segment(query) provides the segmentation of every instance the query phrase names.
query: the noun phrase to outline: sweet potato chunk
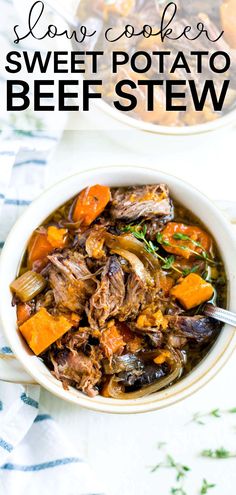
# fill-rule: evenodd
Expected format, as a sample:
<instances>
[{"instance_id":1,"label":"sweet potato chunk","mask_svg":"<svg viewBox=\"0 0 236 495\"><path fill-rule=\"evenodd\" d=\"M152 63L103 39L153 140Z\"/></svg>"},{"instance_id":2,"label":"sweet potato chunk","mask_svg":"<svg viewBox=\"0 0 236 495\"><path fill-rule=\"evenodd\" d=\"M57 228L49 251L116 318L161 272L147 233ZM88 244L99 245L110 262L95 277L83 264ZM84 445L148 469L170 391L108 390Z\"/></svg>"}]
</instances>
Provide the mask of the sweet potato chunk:
<instances>
[{"instance_id":1,"label":"sweet potato chunk","mask_svg":"<svg viewBox=\"0 0 236 495\"><path fill-rule=\"evenodd\" d=\"M162 330L166 329L168 324L167 321L160 310L158 310L154 313L151 307L145 310L141 313L139 315L137 319L136 326L140 329L144 329L150 327L156 327L157 329L161 328Z\"/></svg>"},{"instance_id":2,"label":"sweet potato chunk","mask_svg":"<svg viewBox=\"0 0 236 495\"><path fill-rule=\"evenodd\" d=\"M102 333L101 340L101 344L104 350L104 352L107 358L109 358L114 354L121 354L125 346L125 343L121 334L118 329L112 321L108 323L108 328Z\"/></svg>"},{"instance_id":3,"label":"sweet potato chunk","mask_svg":"<svg viewBox=\"0 0 236 495\"><path fill-rule=\"evenodd\" d=\"M186 277L178 284L171 290L171 294L180 302L183 307L187 310L191 309L209 300L213 294L214 290L211 284L207 282L198 275L193 272Z\"/></svg>"},{"instance_id":4,"label":"sweet potato chunk","mask_svg":"<svg viewBox=\"0 0 236 495\"><path fill-rule=\"evenodd\" d=\"M55 317L48 313L45 308L41 308L38 312L19 327L20 331L24 337L32 351L37 355L41 354L44 351L53 343L68 331L73 326L73 322L69 320L63 316Z\"/></svg>"}]
</instances>

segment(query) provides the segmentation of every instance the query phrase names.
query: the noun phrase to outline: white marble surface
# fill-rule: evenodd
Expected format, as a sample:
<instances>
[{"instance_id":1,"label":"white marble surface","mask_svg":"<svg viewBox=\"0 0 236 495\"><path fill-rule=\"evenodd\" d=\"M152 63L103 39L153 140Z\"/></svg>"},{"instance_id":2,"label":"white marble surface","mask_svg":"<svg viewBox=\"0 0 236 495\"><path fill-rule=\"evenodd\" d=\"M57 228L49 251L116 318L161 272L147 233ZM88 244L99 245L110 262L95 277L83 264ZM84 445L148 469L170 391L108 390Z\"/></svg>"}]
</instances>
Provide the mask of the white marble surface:
<instances>
[{"instance_id":1,"label":"white marble surface","mask_svg":"<svg viewBox=\"0 0 236 495\"><path fill-rule=\"evenodd\" d=\"M224 447L236 452L236 414L224 414L222 418L208 420L204 427L189 422L195 411L208 411L217 407L224 409L236 407L236 395L234 381L236 370L235 353L230 361L212 382L192 397L168 409L154 413L135 416L112 416L90 412L62 402L45 391L41 394L42 405L55 417L79 450L87 459L104 483L104 489L111 495L169 495L171 487L177 486L174 472L165 468L151 475L149 466L157 463L165 455L157 449L157 443L161 441L167 442L166 450L179 461L188 465L191 469L186 481L185 490L187 495L200 495L200 488L203 477L217 486L208 491L214 495L234 495L236 479L235 460L213 460L203 459L198 455L202 449ZM138 165L148 165L178 176L192 183L214 200L235 200L235 178L234 153L236 134L235 130L228 130L197 137L177 138L161 137L117 130L99 130L99 116L89 124L82 125L77 132L66 132L49 167L47 180L48 184L78 170L98 166L132 162Z\"/></svg>"}]
</instances>

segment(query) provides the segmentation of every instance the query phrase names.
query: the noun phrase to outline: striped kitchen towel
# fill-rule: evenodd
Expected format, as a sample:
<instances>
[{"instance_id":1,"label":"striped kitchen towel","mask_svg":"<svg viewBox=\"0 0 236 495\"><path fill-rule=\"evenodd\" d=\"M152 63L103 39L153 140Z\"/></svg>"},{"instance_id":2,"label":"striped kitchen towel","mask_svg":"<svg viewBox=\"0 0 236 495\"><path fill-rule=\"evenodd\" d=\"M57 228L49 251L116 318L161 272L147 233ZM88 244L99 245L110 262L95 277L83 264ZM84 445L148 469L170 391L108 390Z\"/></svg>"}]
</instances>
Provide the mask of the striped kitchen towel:
<instances>
[{"instance_id":1,"label":"striped kitchen towel","mask_svg":"<svg viewBox=\"0 0 236 495\"><path fill-rule=\"evenodd\" d=\"M39 387L30 385L26 387L2 382L0 388L0 493L6 495L21 495L28 493L35 495L50 495L54 492L58 495L103 495L89 467L81 458L77 449L73 449L54 421L51 416L39 410Z\"/></svg>"},{"instance_id":2,"label":"striped kitchen towel","mask_svg":"<svg viewBox=\"0 0 236 495\"><path fill-rule=\"evenodd\" d=\"M98 483L94 478L89 467L81 458L78 452L78 447L74 448L67 442L59 428L48 414L39 412L40 387L36 385L21 385L0 381L0 494L9 495L22 495L26 493L26 489L33 495L41 495L42 490L45 495L49 495L55 490L58 495L89 495L101 493ZM60 137L58 133L50 134L46 132L27 134L20 136L13 131L0 141L0 247L4 246L4 241L11 227L27 206L44 189L45 175L47 162L54 147ZM12 353L0 329L0 358L2 365L11 366L11 362L17 361L10 358Z\"/></svg>"},{"instance_id":3,"label":"striped kitchen towel","mask_svg":"<svg viewBox=\"0 0 236 495\"><path fill-rule=\"evenodd\" d=\"M17 376L20 376L20 367L0 330L0 495L22 495L28 493L35 495L50 495L54 492L58 495L84 495L101 494L98 484L88 466L81 458L78 449L69 444L52 418L47 413L40 411L40 387L36 385L23 385L5 382L13 377L17 367ZM48 161L60 137L66 122L66 115L58 117L54 112L35 115L32 111L4 114L0 114L0 253L11 227L23 211L45 188L45 178ZM0 32L1 56L13 49L10 28L19 23L19 17L25 8L26 0L0 0L1 13L0 20ZM4 83L4 71L0 70L0 99L5 98ZM23 47L18 45L17 49L25 49L33 53L36 48L32 45ZM0 103L0 110L5 106ZM24 22L24 14L20 22Z\"/></svg>"},{"instance_id":4,"label":"striped kitchen towel","mask_svg":"<svg viewBox=\"0 0 236 495\"><path fill-rule=\"evenodd\" d=\"M21 135L17 132L13 130L3 133L0 143L0 252L4 245L4 242L11 228L27 206L43 191L45 184L46 165L61 134L58 132L53 133L43 132L26 132ZM10 351L6 343L0 332L0 353L10 354Z\"/></svg>"}]
</instances>

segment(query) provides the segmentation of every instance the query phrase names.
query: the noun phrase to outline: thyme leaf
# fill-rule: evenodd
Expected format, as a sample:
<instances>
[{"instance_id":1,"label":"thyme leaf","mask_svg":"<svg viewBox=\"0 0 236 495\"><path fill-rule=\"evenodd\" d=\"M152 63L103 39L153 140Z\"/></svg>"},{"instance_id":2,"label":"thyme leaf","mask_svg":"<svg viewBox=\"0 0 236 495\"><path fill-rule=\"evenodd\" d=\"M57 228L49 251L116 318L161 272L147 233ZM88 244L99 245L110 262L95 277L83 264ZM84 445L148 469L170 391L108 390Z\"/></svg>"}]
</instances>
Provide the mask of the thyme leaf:
<instances>
[{"instance_id":1,"label":"thyme leaf","mask_svg":"<svg viewBox=\"0 0 236 495\"><path fill-rule=\"evenodd\" d=\"M167 256L166 261L164 265L162 265L162 268L167 269L167 270L173 267L173 265L175 261L175 257L173 255L168 257Z\"/></svg>"},{"instance_id":2,"label":"thyme leaf","mask_svg":"<svg viewBox=\"0 0 236 495\"><path fill-rule=\"evenodd\" d=\"M187 495L187 492L182 488L184 487L177 487L175 488L171 488L171 495Z\"/></svg>"},{"instance_id":3,"label":"thyme leaf","mask_svg":"<svg viewBox=\"0 0 236 495\"><path fill-rule=\"evenodd\" d=\"M232 408L227 411L232 414L236 414L236 407L234 408Z\"/></svg>"},{"instance_id":4,"label":"thyme leaf","mask_svg":"<svg viewBox=\"0 0 236 495\"><path fill-rule=\"evenodd\" d=\"M216 418L220 418L221 416L221 412L219 408L213 410L210 412L210 416L211 415Z\"/></svg>"},{"instance_id":5,"label":"thyme leaf","mask_svg":"<svg viewBox=\"0 0 236 495\"><path fill-rule=\"evenodd\" d=\"M197 269L199 268L198 265L193 266L191 269L184 269L182 273L183 273L183 276L186 276L190 274L190 273L194 273L199 270Z\"/></svg>"},{"instance_id":6,"label":"thyme leaf","mask_svg":"<svg viewBox=\"0 0 236 495\"><path fill-rule=\"evenodd\" d=\"M190 240L191 242L191 238L187 235L180 233L175 233L173 236L174 239L177 240L189 241Z\"/></svg>"},{"instance_id":7,"label":"thyme leaf","mask_svg":"<svg viewBox=\"0 0 236 495\"><path fill-rule=\"evenodd\" d=\"M164 240L163 234L160 233L162 232L158 232L157 236L156 237L158 243L164 246L171 246L170 242L165 239Z\"/></svg>"},{"instance_id":8,"label":"thyme leaf","mask_svg":"<svg viewBox=\"0 0 236 495\"><path fill-rule=\"evenodd\" d=\"M213 459L225 459L234 458L236 457L236 453L235 452L231 452L223 447L221 447L219 448L214 450L210 449L206 449L201 452L201 456Z\"/></svg>"},{"instance_id":9,"label":"thyme leaf","mask_svg":"<svg viewBox=\"0 0 236 495\"><path fill-rule=\"evenodd\" d=\"M210 483L205 479L203 479L201 488L200 493L200 495L206 495L208 493L209 489L214 488L216 485L212 483Z\"/></svg>"}]
</instances>

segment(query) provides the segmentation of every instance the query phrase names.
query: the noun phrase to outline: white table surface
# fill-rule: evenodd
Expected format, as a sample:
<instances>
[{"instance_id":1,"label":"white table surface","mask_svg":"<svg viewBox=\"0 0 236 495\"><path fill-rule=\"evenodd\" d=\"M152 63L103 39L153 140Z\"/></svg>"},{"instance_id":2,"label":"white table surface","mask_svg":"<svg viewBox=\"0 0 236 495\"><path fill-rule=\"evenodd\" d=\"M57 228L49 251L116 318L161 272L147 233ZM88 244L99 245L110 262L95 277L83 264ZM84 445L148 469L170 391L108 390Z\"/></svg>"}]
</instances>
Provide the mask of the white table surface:
<instances>
[{"instance_id":1,"label":"white table surface","mask_svg":"<svg viewBox=\"0 0 236 495\"><path fill-rule=\"evenodd\" d=\"M171 486L176 486L174 472L164 469L151 475L149 466L158 462L165 455L157 450L157 442L164 441L168 443L167 450L178 460L190 466L191 470L185 487L187 495L198 495L203 477L217 486L209 491L213 495L233 495L235 491L236 477L235 460L216 460L200 459L199 452L205 448L215 448L223 446L236 452L236 415L226 415L221 419L211 419L204 427L188 422L196 411L206 411L219 407L224 409L236 406L235 378L236 370L235 353L223 370L203 389L190 398L168 409L148 414L132 416L116 416L94 413L63 402L42 389L41 398L42 404L57 420L68 436L77 446L82 455L86 457L96 473L102 480L107 493L113 495L169 495ZM96 166L132 163L138 165L149 165L178 176L192 183L214 200L235 200L235 167L234 163L236 131L232 129L195 137L179 138L160 137L113 129L99 130L101 122L100 116L96 114L89 123L81 114L76 124L81 129L77 131L66 131L48 169L47 181L48 185L75 171ZM75 128L75 121L70 126Z\"/></svg>"}]
</instances>

